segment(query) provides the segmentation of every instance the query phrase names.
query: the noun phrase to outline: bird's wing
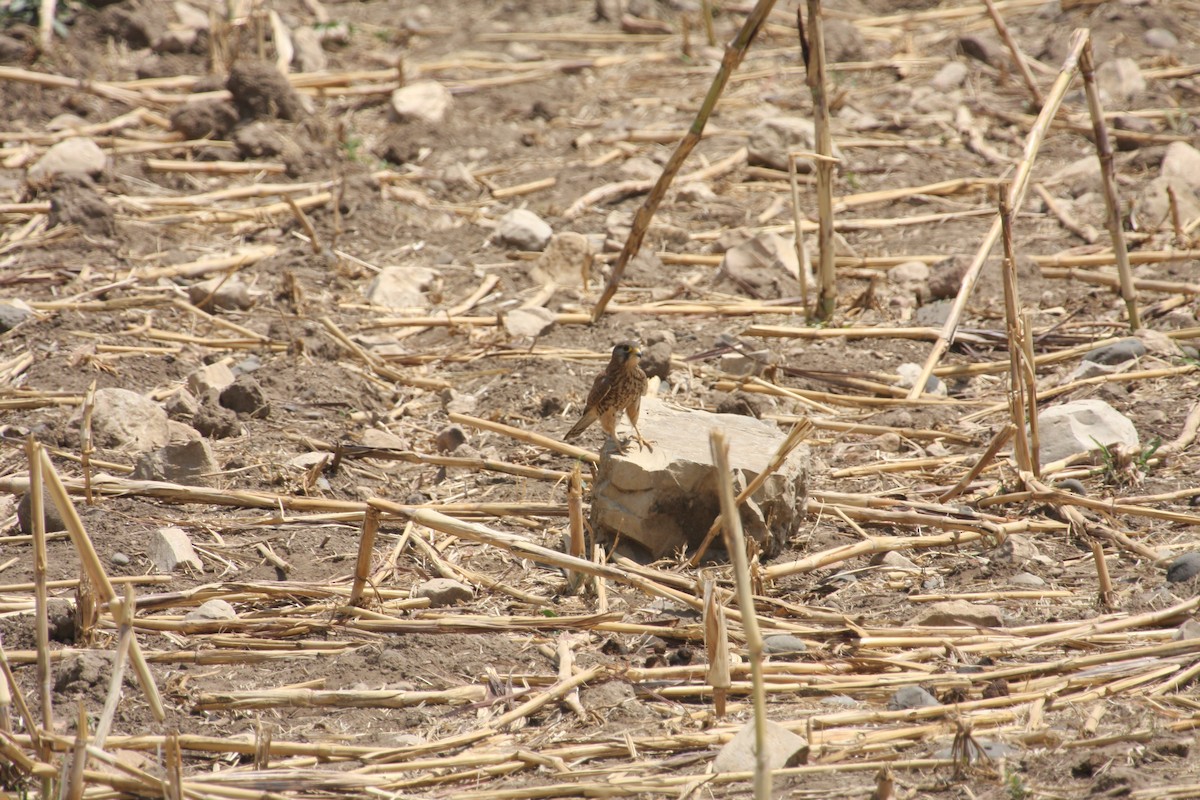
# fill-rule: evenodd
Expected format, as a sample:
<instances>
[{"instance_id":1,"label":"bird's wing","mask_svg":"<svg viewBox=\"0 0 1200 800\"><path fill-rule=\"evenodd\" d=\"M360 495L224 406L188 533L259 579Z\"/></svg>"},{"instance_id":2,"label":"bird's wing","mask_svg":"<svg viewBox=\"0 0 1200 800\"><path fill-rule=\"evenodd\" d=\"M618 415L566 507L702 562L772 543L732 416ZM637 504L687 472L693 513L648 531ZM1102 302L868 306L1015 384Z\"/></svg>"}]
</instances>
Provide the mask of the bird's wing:
<instances>
[{"instance_id":1,"label":"bird's wing","mask_svg":"<svg viewBox=\"0 0 1200 800\"><path fill-rule=\"evenodd\" d=\"M597 376L589 393L584 413L580 420L566 433L564 438L570 438L581 433L598 418L604 399L611 389L612 381L607 373L602 373Z\"/></svg>"}]
</instances>

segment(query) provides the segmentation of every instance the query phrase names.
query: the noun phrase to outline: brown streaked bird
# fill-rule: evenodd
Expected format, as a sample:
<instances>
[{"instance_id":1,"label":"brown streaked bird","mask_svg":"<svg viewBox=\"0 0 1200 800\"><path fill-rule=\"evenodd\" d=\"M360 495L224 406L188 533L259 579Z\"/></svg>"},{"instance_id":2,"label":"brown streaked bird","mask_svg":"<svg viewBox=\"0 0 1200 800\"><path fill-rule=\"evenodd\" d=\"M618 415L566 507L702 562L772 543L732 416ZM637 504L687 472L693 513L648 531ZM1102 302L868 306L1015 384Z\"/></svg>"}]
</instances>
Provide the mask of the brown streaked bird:
<instances>
[{"instance_id":1,"label":"brown streaked bird","mask_svg":"<svg viewBox=\"0 0 1200 800\"><path fill-rule=\"evenodd\" d=\"M622 411L627 414L639 445L652 449L651 444L642 437L637 426L641 399L647 386L647 376L639 366L640 348L632 343L620 343L614 347L610 361L605 371L596 377L588 396L582 417L563 437L568 440L580 434L598 419L603 430L615 442L618 452L624 452L616 434L616 423Z\"/></svg>"}]
</instances>

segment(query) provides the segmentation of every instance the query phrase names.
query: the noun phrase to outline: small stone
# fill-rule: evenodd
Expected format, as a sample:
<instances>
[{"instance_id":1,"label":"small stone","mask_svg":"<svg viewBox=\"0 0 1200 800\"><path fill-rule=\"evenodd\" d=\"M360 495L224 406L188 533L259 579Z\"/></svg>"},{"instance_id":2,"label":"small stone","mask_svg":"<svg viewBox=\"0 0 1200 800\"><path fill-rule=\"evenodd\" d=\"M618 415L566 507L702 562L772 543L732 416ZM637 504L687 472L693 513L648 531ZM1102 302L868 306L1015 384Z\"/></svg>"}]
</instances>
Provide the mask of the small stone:
<instances>
[{"instance_id":1,"label":"small stone","mask_svg":"<svg viewBox=\"0 0 1200 800\"><path fill-rule=\"evenodd\" d=\"M797 654L807 651L807 644L796 636L789 634L776 634L763 637L763 645L765 653L773 655Z\"/></svg>"},{"instance_id":2,"label":"small stone","mask_svg":"<svg viewBox=\"0 0 1200 800\"><path fill-rule=\"evenodd\" d=\"M678 202L685 203L697 203L712 202L717 200L718 196L708 184L703 183L696 181L692 181L680 185L676 190L675 197Z\"/></svg>"},{"instance_id":3,"label":"small stone","mask_svg":"<svg viewBox=\"0 0 1200 800\"><path fill-rule=\"evenodd\" d=\"M913 618L908 624L935 627L973 626L978 627L1004 627L1003 613L999 606L987 604L974 604L964 599L932 603Z\"/></svg>"},{"instance_id":4,"label":"small stone","mask_svg":"<svg viewBox=\"0 0 1200 800\"><path fill-rule=\"evenodd\" d=\"M855 699L845 695L831 695L821 699L820 702L823 705L833 706L845 708L856 708L861 704Z\"/></svg>"},{"instance_id":5,"label":"small stone","mask_svg":"<svg viewBox=\"0 0 1200 800\"><path fill-rule=\"evenodd\" d=\"M446 607L468 602L473 598L473 591L471 587L458 581L444 578L435 578L422 583L413 588L411 594L412 598L429 598L431 607Z\"/></svg>"},{"instance_id":6,"label":"small stone","mask_svg":"<svg viewBox=\"0 0 1200 800\"><path fill-rule=\"evenodd\" d=\"M34 318L34 311L23 301L0 302L0 334L8 332L24 321Z\"/></svg>"},{"instance_id":7,"label":"small stone","mask_svg":"<svg viewBox=\"0 0 1200 800\"><path fill-rule=\"evenodd\" d=\"M1179 44L1178 38L1169 30L1162 28L1151 28L1143 33L1143 39L1148 46L1158 49L1167 50L1175 50Z\"/></svg>"},{"instance_id":8,"label":"small stone","mask_svg":"<svg viewBox=\"0 0 1200 800\"><path fill-rule=\"evenodd\" d=\"M509 246L528 251L540 251L546 248L550 241L553 233L551 226L535 213L526 209L517 209L507 213L499 220L496 230L496 237Z\"/></svg>"},{"instance_id":9,"label":"small stone","mask_svg":"<svg viewBox=\"0 0 1200 800\"><path fill-rule=\"evenodd\" d=\"M1040 555L1040 551L1028 536L1017 534L1010 534L1002 542L988 553L990 559L1001 564L1020 566L1026 563L1037 560Z\"/></svg>"},{"instance_id":10,"label":"small stone","mask_svg":"<svg viewBox=\"0 0 1200 800\"><path fill-rule=\"evenodd\" d=\"M300 26L293 30L292 34L294 50L292 61L298 71L307 73L324 71L328 66L328 59L325 55L320 34L310 26Z\"/></svg>"},{"instance_id":11,"label":"small stone","mask_svg":"<svg viewBox=\"0 0 1200 800\"><path fill-rule=\"evenodd\" d=\"M29 167L26 178L30 186L41 187L48 186L56 176L67 174L77 174L96 177L103 173L108 164L108 158L104 151L92 140L84 137L71 137L51 146L42 157Z\"/></svg>"},{"instance_id":12,"label":"small stone","mask_svg":"<svg viewBox=\"0 0 1200 800\"><path fill-rule=\"evenodd\" d=\"M220 392L219 399L220 405L234 412L247 414L254 418L263 419L269 417L271 408L269 403L261 386L254 378L248 375L244 375L236 378L232 384Z\"/></svg>"},{"instance_id":13,"label":"small stone","mask_svg":"<svg viewBox=\"0 0 1200 800\"><path fill-rule=\"evenodd\" d=\"M48 492L43 489L43 509L44 529L46 533L62 531L66 530L66 525L63 518ZM17 516L19 529L24 536L33 535L32 497L30 493L26 493L22 495L17 508Z\"/></svg>"},{"instance_id":14,"label":"small stone","mask_svg":"<svg viewBox=\"0 0 1200 800\"><path fill-rule=\"evenodd\" d=\"M991 66L997 66L1006 60L1003 49L998 41L990 35L986 36L969 34L960 36L958 40L958 46L964 55Z\"/></svg>"},{"instance_id":15,"label":"small stone","mask_svg":"<svg viewBox=\"0 0 1200 800\"><path fill-rule=\"evenodd\" d=\"M922 365L911 362L896 367L899 378L898 386L902 388L911 388L920 378L923 369ZM948 388L944 382L936 376L931 374L926 381L924 389L925 394L944 397L948 395Z\"/></svg>"},{"instance_id":16,"label":"small stone","mask_svg":"<svg viewBox=\"0 0 1200 800\"><path fill-rule=\"evenodd\" d=\"M506 54L515 61L523 63L527 63L541 61L545 59L545 55L535 47L523 42L514 41L509 43L505 50Z\"/></svg>"},{"instance_id":17,"label":"small stone","mask_svg":"<svg viewBox=\"0 0 1200 800\"><path fill-rule=\"evenodd\" d=\"M796 296L800 290L800 266L792 239L773 233L764 233L731 248L725 252L715 280L741 294L760 299Z\"/></svg>"},{"instance_id":18,"label":"small stone","mask_svg":"<svg viewBox=\"0 0 1200 800\"><path fill-rule=\"evenodd\" d=\"M827 58L829 62L846 62L862 60L866 47L865 39L858 26L849 20L837 18L831 18L822 22L824 43Z\"/></svg>"},{"instance_id":19,"label":"small stone","mask_svg":"<svg viewBox=\"0 0 1200 800\"><path fill-rule=\"evenodd\" d=\"M163 408L171 420L190 420L199 409L199 403L195 396L188 389L180 388L163 402Z\"/></svg>"},{"instance_id":20,"label":"small stone","mask_svg":"<svg viewBox=\"0 0 1200 800\"><path fill-rule=\"evenodd\" d=\"M440 283L441 276L438 272L430 268L418 266L389 266L382 269L367 286L366 297L371 304L387 307L394 310L421 313L428 309L430 302L426 293L435 290Z\"/></svg>"},{"instance_id":21,"label":"small stone","mask_svg":"<svg viewBox=\"0 0 1200 800\"><path fill-rule=\"evenodd\" d=\"M887 707L890 710L894 711L927 707L941 705L936 697L922 687L916 686L904 686L897 690L889 701Z\"/></svg>"},{"instance_id":22,"label":"small stone","mask_svg":"<svg viewBox=\"0 0 1200 800\"><path fill-rule=\"evenodd\" d=\"M970 740L974 745L964 748L963 755L968 763L983 761L990 764L1014 756L1017 752L1013 747L1001 742L982 737L974 736ZM933 757L940 759L956 759L962 757L954 749L952 745L940 749L934 752Z\"/></svg>"},{"instance_id":23,"label":"small stone","mask_svg":"<svg viewBox=\"0 0 1200 800\"><path fill-rule=\"evenodd\" d=\"M1066 458L1080 452L1094 452L1106 447L1118 446L1129 452L1136 452L1140 446L1137 430L1131 421L1107 403L1096 397L1053 406L1040 412L1038 416L1040 461L1043 465Z\"/></svg>"},{"instance_id":24,"label":"small stone","mask_svg":"<svg viewBox=\"0 0 1200 800\"><path fill-rule=\"evenodd\" d=\"M771 117L762 121L752 130L748 144L749 164L765 166L782 171L788 171L788 153L794 151L813 151L815 147L815 125L811 120L803 117ZM810 173L813 165L806 159L797 159L797 171ZM843 155L835 143L833 155L839 158Z\"/></svg>"},{"instance_id":25,"label":"small stone","mask_svg":"<svg viewBox=\"0 0 1200 800\"><path fill-rule=\"evenodd\" d=\"M1145 185L1134 201L1134 213L1141 223L1150 228L1162 226L1170 228L1171 223L1172 205L1182 219L1193 219L1200 214L1200 197L1184 178L1162 175ZM1170 197L1174 193L1174 204Z\"/></svg>"},{"instance_id":26,"label":"small stone","mask_svg":"<svg viewBox=\"0 0 1200 800\"><path fill-rule=\"evenodd\" d=\"M926 282L930 278L931 269L925 262L913 260L901 263L886 271L889 282L900 285Z\"/></svg>"},{"instance_id":27,"label":"small stone","mask_svg":"<svg viewBox=\"0 0 1200 800\"><path fill-rule=\"evenodd\" d=\"M120 551L115 551L110 556L110 560L113 565L119 567L123 567L128 566L131 562L130 556Z\"/></svg>"},{"instance_id":28,"label":"small stone","mask_svg":"<svg viewBox=\"0 0 1200 800\"><path fill-rule=\"evenodd\" d=\"M773 720L766 720L766 746L768 769L775 770L806 763L809 749L808 741ZM754 772L757 760L755 744L756 740L755 721L745 724L730 741L721 748L713 762L713 771L718 774L732 772Z\"/></svg>"},{"instance_id":29,"label":"small stone","mask_svg":"<svg viewBox=\"0 0 1200 800\"><path fill-rule=\"evenodd\" d=\"M439 452L448 453L452 452L462 445L466 442L466 436L462 428L456 425L452 425L441 430L437 435L435 439L435 445Z\"/></svg>"},{"instance_id":30,"label":"small stone","mask_svg":"<svg viewBox=\"0 0 1200 800\"><path fill-rule=\"evenodd\" d=\"M1083 356L1083 360L1108 365L1116 364L1135 359L1147 353L1146 345L1136 337L1127 337L1107 345L1092 350Z\"/></svg>"},{"instance_id":31,"label":"small stone","mask_svg":"<svg viewBox=\"0 0 1200 800\"><path fill-rule=\"evenodd\" d=\"M235 377L232 371L224 361L218 361L204 366L190 373L187 378L187 388L195 397L205 397L214 392L219 393L233 384Z\"/></svg>"},{"instance_id":32,"label":"small stone","mask_svg":"<svg viewBox=\"0 0 1200 800\"><path fill-rule=\"evenodd\" d=\"M953 298L957 296L961 288L963 279L970 265L969 258L955 256L941 260L931 267L928 282L930 298L935 301Z\"/></svg>"},{"instance_id":33,"label":"small stone","mask_svg":"<svg viewBox=\"0 0 1200 800\"><path fill-rule=\"evenodd\" d=\"M237 619L236 611L228 601L220 598L214 598L205 602L185 615L184 620L190 622L202 622Z\"/></svg>"},{"instance_id":34,"label":"small stone","mask_svg":"<svg viewBox=\"0 0 1200 800\"><path fill-rule=\"evenodd\" d=\"M525 308L518 308L503 314L503 326L509 335L536 338L544 335L554 328L556 321L556 315L551 311L543 307L537 306Z\"/></svg>"},{"instance_id":35,"label":"small stone","mask_svg":"<svg viewBox=\"0 0 1200 800\"><path fill-rule=\"evenodd\" d=\"M917 570L919 569L913 561L901 553L894 551L889 551L872 556L869 562L872 566L885 566L893 569L906 570Z\"/></svg>"},{"instance_id":36,"label":"small stone","mask_svg":"<svg viewBox=\"0 0 1200 800\"><path fill-rule=\"evenodd\" d=\"M960 61L951 61L943 66L930 81L930 86L940 92L949 92L961 86L969 75L969 68Z\"/></svg>"},{"instance_id":37,"label":"small stone","mask_svg":"<svg viewBox=\"0 0 1200 800\"><path fill-rule=\"evenodd\" d=\"M448 89L437 81L426 80L412 83L395 90L391 97L391 108L400 120L417 120L433 124L439 124L443 121L453 102L453 97Z\"/></svg>"},{"instance_id":38,"label":"small stone","mask_svg":"<svg viewBox=\"0 0 1200 800\"><path fill-rule=\"evenodd\" d=\"M136 452L144 452L164 446L170 441L170 432L166 412L154 402L133 391L117 388L103 388L96 391L92 417L92 431L96 445Z\"/></svg>"},{"instance_id":39,"label":"small stone","mask_svg":"<svg viewBox=\"0 0 1200 800\"><path fill-rule=\"evenodd\" d=\"M205 310L219 309L228 310L245 310L254 306L254 299L247 284L236 278L214 278L188 286L189 301L196 307Z\"/></svg>"},{"instance_id":40,"label":"small stone","mask_svg":"<svg viewBox=\"0 0 1200 800\"><path fill-rule=\"evenodd\" d=\"M193 416L191 422L192 427L204 436L214 439L223 439L236 437L241 435L242 427L235 413L212 402L204 402Z\"/></svg>"},{"instance_id":41,"label":"small stone","mask_svg":"<svg viewBox=\"0 0 1200 800\"><path fill-rule=\"evenodd\" d=\"M203 573L203 565L193 548L189 538L184 530L174 525L157 529L152 536L148 552L149 558L159 572L166 574L173 572L181 566Z\"/></svg>"},{"instance_id":42,"label":"small stone","mask_svg":"<svg viewBox=\"0 0 1200 800\"><path fill-rule=\"evenodd\" d=\"M1200 573L1200 552L1192 551L1179 556L1168 566L1166 577L1168 582L1176 583L1190 580Z\"/></svg>"},{"instance_id":43,"label":"small stone","mask_svg":"<svg viewBox=\"0 0 1200 800\"><path fill-rule=\"evenodd\" d=\"M1045 580L1038 576L1027 572L1019 572L1011 577L1010 582L1014 585L1035 588L1045 587L1047 584Z\"/></svg>"}]
</instances>

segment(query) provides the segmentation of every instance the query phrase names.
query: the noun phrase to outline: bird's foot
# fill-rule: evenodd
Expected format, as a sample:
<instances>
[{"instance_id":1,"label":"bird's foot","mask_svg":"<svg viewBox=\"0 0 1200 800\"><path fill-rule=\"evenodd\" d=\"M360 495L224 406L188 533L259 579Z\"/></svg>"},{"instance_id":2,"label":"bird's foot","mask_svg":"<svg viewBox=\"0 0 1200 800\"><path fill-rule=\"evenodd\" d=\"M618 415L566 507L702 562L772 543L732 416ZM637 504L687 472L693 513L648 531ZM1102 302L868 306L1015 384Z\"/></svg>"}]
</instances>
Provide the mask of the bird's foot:
<instances>
[{"instance_id":1,"label":"bird's foot","mask_svg":"<svg viewBox=\"0 0 1200 800\"><path fill-rule=\"evenodd\" d=\"M635 437L640 449L643 448L652 452L653 452L653 443L652 441L644 439L640 434Z\"/></svg>"}]
</instances>

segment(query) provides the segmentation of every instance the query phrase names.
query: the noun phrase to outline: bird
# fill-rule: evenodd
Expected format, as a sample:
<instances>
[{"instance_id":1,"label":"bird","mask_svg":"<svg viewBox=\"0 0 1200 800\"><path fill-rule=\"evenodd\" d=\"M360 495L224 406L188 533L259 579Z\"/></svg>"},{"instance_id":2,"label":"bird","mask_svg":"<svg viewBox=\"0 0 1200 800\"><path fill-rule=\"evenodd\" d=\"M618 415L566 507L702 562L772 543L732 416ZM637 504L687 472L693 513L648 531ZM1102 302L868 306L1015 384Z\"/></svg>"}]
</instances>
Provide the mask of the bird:
<instances>
[{"instance_id":1,"label":"bird","mask_svg":"<svg viewBox=\"0 0 1200 800\"><path fill-rule=\"evenodd\" d=\"M596 377L590 390L582 417L566 434L564 438L569 439L579 435L598 419L603 430L615 442L618 452L625 452L616 435L616 423L622 411L627 414L639 445L653 450L651 443L643 438L637 426L641 399L647 385L647 376L639 365L640 349L635 343L621 342L613 348L611 359L605 371Z\"/></svg>"}]
</instances>

